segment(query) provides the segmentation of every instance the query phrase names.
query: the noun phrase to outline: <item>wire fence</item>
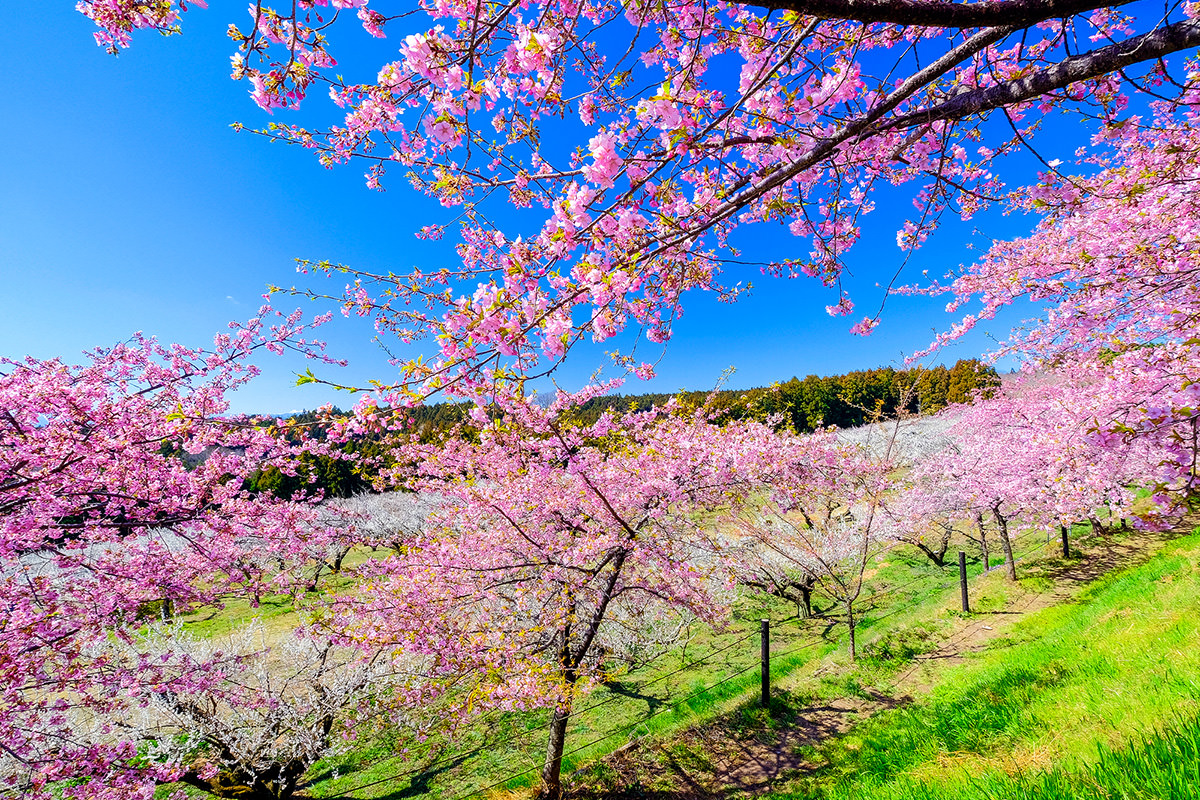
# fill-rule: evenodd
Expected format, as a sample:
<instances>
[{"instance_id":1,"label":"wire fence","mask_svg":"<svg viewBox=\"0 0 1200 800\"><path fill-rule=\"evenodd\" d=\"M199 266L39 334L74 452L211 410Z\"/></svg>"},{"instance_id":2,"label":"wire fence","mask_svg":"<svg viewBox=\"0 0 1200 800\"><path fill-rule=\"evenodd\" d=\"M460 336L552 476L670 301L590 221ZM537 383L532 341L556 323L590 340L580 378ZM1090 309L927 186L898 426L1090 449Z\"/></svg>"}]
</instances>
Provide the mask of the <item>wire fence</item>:
<instances>
[{"instance_id":1,"label":"wire fence","mask_svg":"<svg viewBox=\"0 0 1200 800\"><path fill-rule=\"evenodd\" d=\"M601 743L638 729L657 717L677 711L693 700L760 668L762 664L756 661L643 717L601 735L562 754L564 760L592 748ZM369 788L421 774L427 774L437 767L463 761L495 747L514 744L515 738L488 742L472 750L448 755L416 768L343 790L340 795L354 794ZM751 640L757 640L760 634L756 632L741 637L638 686L642 690L689 671ZM959 576L930 585L931 576L926 575L866 596L862 600L872 602L921 584L932 590L946 590L960 585ZM541 770L544 764L538 763L528 768L476 789L454 796L449 800L465 800L504 786ZM769 654L769 661L781 660L823 644L834 644L835 640L822 636L782 651L772 650ZM628 698L615 693L603 700L573 712L571 717L583 717L610 704ZM881 615L863 614L856 624L872 624L911 610L908 606L901 605ZM1010 546L1014 548L1044 536L1042 531L1036 530L1010 539ZM1056 538L1050 536L1042 542L1042 546L1013 559L1014 564L1037 555ZM522 737L551 728L551 721L520 732ZM672 654L665 653L645 666L649 666ZM981 577L989 572L985 564L985 572L972 577Z\"/></svg>"}]
</instances>

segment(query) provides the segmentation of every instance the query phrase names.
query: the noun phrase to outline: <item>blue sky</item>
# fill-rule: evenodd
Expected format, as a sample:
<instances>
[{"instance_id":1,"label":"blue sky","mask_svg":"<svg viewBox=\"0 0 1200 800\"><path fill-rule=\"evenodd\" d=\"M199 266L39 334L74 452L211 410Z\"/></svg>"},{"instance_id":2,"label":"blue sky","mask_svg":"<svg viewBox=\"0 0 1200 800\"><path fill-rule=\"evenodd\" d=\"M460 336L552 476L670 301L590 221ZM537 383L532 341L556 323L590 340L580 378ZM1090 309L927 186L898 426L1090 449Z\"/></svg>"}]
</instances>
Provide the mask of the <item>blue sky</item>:
<instances>
[{"instance_id":1,"label":"blue sky","mask_svg":"<svg viewBox=\"0 0 1200 800\"><path fill-rule=\"evenodd\" d=\"M252 315L267 284L295 285L294 258L324 259L382 271L435 266L453 258L451 237L441 243L420 242L412 235L419 221L442 219L441 209L395 180L385 194L368 190L358 164L326 171L309 153L230 130L234 120L258 127L269 119L227 75L232 44L225 34L235 3L187 13L184 36L168 38L144 33L116 59L93 44L91 23L64 1L36 5L0 3L0 29L5 30L8 83L0 99L0 147L5 155L0 183L0 355L77 358L82 350L120 341L136 330L191 345L207 343L228 321ZM813 280L773 281L751 271L732 280L752 280L756 289L733 306L694 294L652 382L627 384L626 392L709 388L726 367L736 367L735 387L897 363L951 322L937 301L893 298L875 335L864 339L846 332L854 319L829 319L823 307L837 299ZM866 218L866 234L851 263L849 286L861 311L873 311L881 296L874 283L888 280L902 259L894 234L909 205L899 195L880 199L880 211ZM348 407L350 398L313 386L295 387L294 373L306 364L266 358L262 379L239 394L234 406L241 411L285 412L331 401ZM1029 230L1031 219L989 216L948 228L912 260L905 275L915 281L926 268L932 276L971 259L963 245L977 227L989 236L1008 237ZM327 330L332 353L351 360L347 369L323 368L331 379L351 383L392 374L362 326L339 323ZM340 52L362 48L363 57L341 64L348 78L368 78L395 47L394 40L367 54L368 37L357 30ZM603 360L603 344L576 352L561 373L561 383L576 389ZM768 250L791 253L802 247L782 227L754 233ZM977 355L991 344L981 332L940 356L945 361ZM333 109L323 96L314 96L306 113L329 120ZM283 297L280 308L301 304ZM987 329L1002 337L1003 323Z\"/></svg>"}]
</instances>

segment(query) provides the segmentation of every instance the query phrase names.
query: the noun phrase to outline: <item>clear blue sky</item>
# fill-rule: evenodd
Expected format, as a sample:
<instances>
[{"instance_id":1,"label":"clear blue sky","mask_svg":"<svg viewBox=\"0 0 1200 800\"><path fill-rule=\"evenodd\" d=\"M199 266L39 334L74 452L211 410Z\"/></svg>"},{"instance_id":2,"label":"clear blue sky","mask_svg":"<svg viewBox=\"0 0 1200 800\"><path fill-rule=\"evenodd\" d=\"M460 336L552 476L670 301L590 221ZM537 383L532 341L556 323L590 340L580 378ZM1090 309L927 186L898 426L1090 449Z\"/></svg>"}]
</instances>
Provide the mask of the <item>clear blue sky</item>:
<instances>
[{"instance_id":1,"label":"clear blue sky","mask_svg":"<svg viewBox=\"0 0 1200 800\"><path fill-rule=\"evenodd\" d=\"M230 320L251 316L267 284L295 284L294 257L325 259L381 271L434 266L453 258L452 242L422 243L412 235L417 220L437 220L442 211L395 180L385 194L366 189L359 164L326 170L308 153L230 130L233 121L259 126L269 119L247 98L246 86L229 80L227 26L244 7L220 2L187 13L183 37L137 36L133 48L114 59L92 43L92 25L65 1L39 4L0 3L9 82L0 100L0 146L4 155L0 190L0 355L77 358L83 349L115 343L138 329L167 341L203 345ZM837 298L812 280L771 280L750 272L756 290L732 307L697 294L691 297L654 382L628 384L625 392L709 388L726 367L737 367L732 387L759 385L811 373L826 374L899 362L951 322L937 301L892 299L877 334L865 339L848 334L849 320L829 318L822 309ZM898 196L880 199L880 210L866 219L866 235L852 262L851 289L861 311L873 311L880 295L874 283L888 280L903 256L894 244L898 222L911 207ZM306 364L264 359L265 375L236 399L238 410L281 412L335 402L348 407L350 398L310 386L294 387L294 373ZM971 258L963 246L976 226L989 236L1006 237L1028 230L1031 220L996 216L950 226L911 262L906 275L915 281L923 268L936 275ZM346 371L325 368L329 378L351 382L391 376L365 328L341 323L328 332L332 352L352 362ZM396 46L396 37L378 46L361 34L338 52L362 48L362 56L341 65L348 78L369 78ZM560 380L575 389L603 360L601 345L574 354ZM782 227L755 232L766 252L794 253L798 245ZM946 361L975 356L991 344L978 334L940 356ZM332 107L323 96L313 96L306 114L331 120Z\"/></svg>"}]
</instances>

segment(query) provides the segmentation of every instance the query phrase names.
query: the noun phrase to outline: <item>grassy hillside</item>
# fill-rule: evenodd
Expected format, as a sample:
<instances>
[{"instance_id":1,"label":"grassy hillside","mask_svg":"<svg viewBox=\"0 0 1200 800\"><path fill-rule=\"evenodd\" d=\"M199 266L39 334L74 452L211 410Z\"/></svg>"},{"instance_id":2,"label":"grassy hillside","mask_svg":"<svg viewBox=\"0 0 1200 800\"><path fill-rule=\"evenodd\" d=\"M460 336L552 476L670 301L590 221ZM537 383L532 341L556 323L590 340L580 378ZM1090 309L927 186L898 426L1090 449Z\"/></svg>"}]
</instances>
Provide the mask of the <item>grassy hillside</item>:
<instances>
[{"instance_id":1,"label":"grassy hillside","mask_svg":"<svg viewBox=\"0 0 1200 800\"><path fill-rule=\"evenodd\" d=\"M973 611L969 616L958 610L957 568L938 569L913 549L898 545L872 563L859 631L863 657L849 664L843 626L829 617L798 621L791 605L768 598L743 597L728 629L716 632L697 626L685 646L664 654L586 697L571 722L566 768L577 796L682 798L773 793L781 800L922 800L934 797L1051 800L1058 795L1031 794L1045 781L1096 783L1093 764L1155 763L1156 754L1186 751L1200 697L1200 565L1200 533L1175 540L1158 552L1162 539L1131 531L1086 538L1078 527L1071 559L1063 559L1040 531L1021 533L1016 543L1021 581L1010 584L997 569L986 575L977 561L969 566ZM532 793L545 744L546 713L488 713L474 723L420 740L389 733L362 737L314 768L307 794L312 798L427 798L441 800ZM770 715L758 707L758 619L772 618L774 700ZM196 618L189 626L199 634L220 636L252 610L229 607L210 619ZM287 632L296 618L290 604L282 602L255 610L271 631ZM1124 751L1126 744L1173 723L1179 729L1165 738L1148 739L1141 754ZM347 589L333 578L324 590Z\"/></svg>"},{"instance_id":2,"label":"grassy hillside","mask_svg":"<svg viewBox=\"0 0 1200 800\"><path fill-rule=\"evenodd\" d=\"M1018 539L1022 581L1010 585L997 570L982 576L980 564L971 564L973 605L979 613L965 617L959 610L956 568L938 569L906 546L885 553L871 568L871 598L865 601L860 629L864 655L855 666L848 663L843 627L830 619L796 620L792 607L774 600L743 600L729 629L716 633L697 628L686 649L664 654L642 669L622 675L584 700L572 721L566 766L576 791L625 794L635 786L673 794L681 788L663 775L663 764L650 765L650 777L627 779L620 762L638 754L652 760L672 759L697 774L714 750L738 750L743 736L778 735L791 722L803 730L813 708L848 702L854 708L822 731L821 742L879 707L886 699L941 680L948 660L913 661L923 655L965 644L962 637L984 627L996 634L1024 614L1061 599L1120 561L1155 545L1140 534L1115 534L1077 543L1078 555L1064 561L1040 533L1029 532ZM314 797L392 798L397 797L461 798L510 791L526 795L535 784L544 744L545 713L491 714L446 738L434 737L424 741L365 740L320 765L308 792ZM778 694L771 717L755 707L759 681L757 623L762 615L773 619L772 671ZM859 770L843 756L812 750L812 741L782 734L781 742L796 741L797 752L779 760L783 765L800 766L826 760ZM1014 630L994 652L1000 654L1040 636L1033 628ZM796 790L824 792L838 767L823 771L822 781Z\"/></svg>"},{"instance_id":3,"label":"grassy hillside","mask_svg":"<svg viewBox=\"0 0 1200 800\"><path fill-rule=\"evenodd\" d=\"M1196 797L1200 792L1200 722L1200 554L1200 532L1171 544L1145 564L1100 579L1071 603L1047 608L1016 625L1010 635L994 640L983 654L950 671L929 697L910 705L882 712L846 735L809 750L806 755L817 767L775 798L793 800L917 800L946 797L979 800L1078 798Z\"/></svg>"}]
</instances>

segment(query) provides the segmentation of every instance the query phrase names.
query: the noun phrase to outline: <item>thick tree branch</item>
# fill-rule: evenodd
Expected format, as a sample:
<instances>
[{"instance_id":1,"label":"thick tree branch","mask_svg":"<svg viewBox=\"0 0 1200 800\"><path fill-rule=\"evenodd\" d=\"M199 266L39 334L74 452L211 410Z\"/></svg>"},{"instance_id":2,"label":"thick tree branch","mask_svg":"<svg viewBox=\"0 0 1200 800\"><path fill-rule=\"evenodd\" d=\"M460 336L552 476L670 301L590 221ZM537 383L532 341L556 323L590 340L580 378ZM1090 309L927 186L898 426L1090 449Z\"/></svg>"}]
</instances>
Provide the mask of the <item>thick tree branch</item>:
<instances>
[{"instance_id":1,"label":"thick tree branch","mask_svg":"<svg viewBox=\"0 0 1200 800\"><path fill-rule=\"evenodd\" d=\"M879 122L870 133L925 125L937 121L962 119L976 114L1030 100L1078 82L1111 73L1136 63L1160 58L1179 51L1200 47L1200 20L1185 20L1087 53L1072 57L1023 77L987 88L964 92L939 105Z\"/></svg>"},{"instance_id":2,"label":"thick tree branch","mask_svg":"<svg viewBox=\"0 0 1200 800\"><path fill-rule=\"evenodd\" d=\"M810 150L791 163L772 172L759 182L729 200L712 212L704 227L709 227L733 215L762 195L785 184L835 151L841 143L861 137L878 126L878 121L921 89L951 70L958 64L1017 31L1012 25L978 32L932 63L906 79L881 102L864 115L845 124L829 137L820 141ZM664 250L689 236L694 236L699 231L691 229L677 236L675 240L661 244L658 250Z\"/></svg>"},{"instance_id":3,"label":"thick tree branch","mask_svg":"<svg viewBox=\"0 0 1200 800\"><path fill-rule=\"evenodd\" d=\"M964 3L935 0L929 3L918 0L741 0L742 4L776 10L785 10L819 18L852 20L867 23L888 23L917 26L945 27L954 29L1003 26L1028 26L1047 19L1065 18L1100 8L1124 5L1133 0L1111 0L1105 3L1094 0L986 0Z\"/></svg>"}]
</instances>

